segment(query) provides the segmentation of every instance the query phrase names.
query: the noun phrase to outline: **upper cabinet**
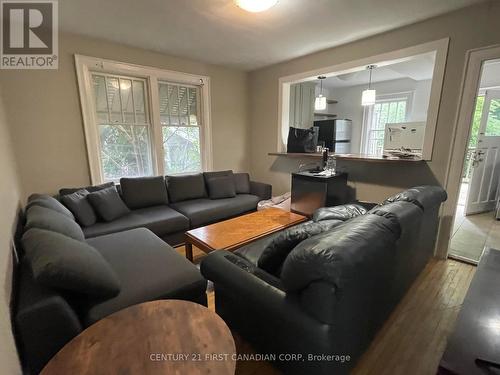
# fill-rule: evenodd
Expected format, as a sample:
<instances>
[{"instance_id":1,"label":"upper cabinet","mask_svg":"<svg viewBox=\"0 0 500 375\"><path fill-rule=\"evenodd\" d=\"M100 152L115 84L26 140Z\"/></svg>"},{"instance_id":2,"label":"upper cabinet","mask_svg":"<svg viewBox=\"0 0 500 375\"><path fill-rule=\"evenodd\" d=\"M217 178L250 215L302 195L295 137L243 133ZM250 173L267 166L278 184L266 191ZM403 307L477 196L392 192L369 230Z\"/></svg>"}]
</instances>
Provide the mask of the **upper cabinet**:
<instances>
[{"instance_id":1,"label":"upper cabinet","mask_svg":"<svg viewBox=\"0 0 500 375\"><path fill-rule=\"evenodd\" d=\"M290 88L290 103L289 126L297 128L307 129L313 127L314 117L314 110L315 92L316 82L304 82L302 83L292 84Z\"/></svg>"}]
</instances>

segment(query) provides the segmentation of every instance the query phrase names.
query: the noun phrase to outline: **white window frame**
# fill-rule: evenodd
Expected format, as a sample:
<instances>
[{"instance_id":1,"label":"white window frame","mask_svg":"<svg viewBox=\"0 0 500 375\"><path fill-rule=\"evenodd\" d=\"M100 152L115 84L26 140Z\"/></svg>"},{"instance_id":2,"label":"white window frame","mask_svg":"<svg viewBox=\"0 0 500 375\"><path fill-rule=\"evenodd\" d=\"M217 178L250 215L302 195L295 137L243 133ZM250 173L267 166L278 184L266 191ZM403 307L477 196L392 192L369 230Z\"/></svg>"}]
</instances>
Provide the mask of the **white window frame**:
<instances>
[{"instance_id":1,"label":"white window frame","mask_svg":"<svg viewBox=\"0 0 500 375\"><path fill-rule=\"evenodd\" d=\"M361 131L361 153L365 154L369 154L369 139L373 118L373 113L374 105L370 106L365 106L363 109L363 119ZM386 102L390 102L406 100L406 106L405 121L408 121L408 118L411 113L414 94L414 91L405 92L377 95L376 98L375 104Z\"/></svg>"},{"instance_id":2,"label":"white window frame","mask_svg":"<svg viewBox=\"0 0 500 375\"><path fill-rule=\"evenodd\" d=\"M164 175L164 169L162 127L160 120L158 82L168 82L198 86L200 91L200 120L199 118L201 163L204 171L209 171L213 169L211 113L210 77L120 62L75 54L75 62L83 120L90 174L92 184L99 184L104 182L100 152L100 142L95 107L93 99L94 95L92 84L92 72L107 74L126 75L145 79L147 83L148 108L151 124L153 174L158 175Z\"/></svg>"}]
</instances>

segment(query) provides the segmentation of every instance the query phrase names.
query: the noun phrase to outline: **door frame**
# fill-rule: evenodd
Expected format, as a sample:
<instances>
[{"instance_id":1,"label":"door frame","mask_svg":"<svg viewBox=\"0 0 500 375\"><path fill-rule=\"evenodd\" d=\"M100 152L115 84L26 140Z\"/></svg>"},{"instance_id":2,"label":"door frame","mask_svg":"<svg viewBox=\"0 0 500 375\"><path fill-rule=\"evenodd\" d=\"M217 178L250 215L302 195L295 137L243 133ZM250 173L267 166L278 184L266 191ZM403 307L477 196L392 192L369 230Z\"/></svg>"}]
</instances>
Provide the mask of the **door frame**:
<instances>
[{"instance_id":1,"label":"door frame","mask_svg":"<svg viewBox=\"0 0 500 375\"><path fill-rule=\"evenodd\" d=\"M479 86L482 70L482 65L484 61L495 59L500 59L500 45L494 45L492 46L470 50L466 54L466 61L463 74L461 91L452 139L452 149L449 155L444 183L444 187L448 194L448 199L441 207L437 249L436 256L444 259L448 256L452 230L456 213L462 174L470 133L476 98Z\"/></svg>"}]
</instances>

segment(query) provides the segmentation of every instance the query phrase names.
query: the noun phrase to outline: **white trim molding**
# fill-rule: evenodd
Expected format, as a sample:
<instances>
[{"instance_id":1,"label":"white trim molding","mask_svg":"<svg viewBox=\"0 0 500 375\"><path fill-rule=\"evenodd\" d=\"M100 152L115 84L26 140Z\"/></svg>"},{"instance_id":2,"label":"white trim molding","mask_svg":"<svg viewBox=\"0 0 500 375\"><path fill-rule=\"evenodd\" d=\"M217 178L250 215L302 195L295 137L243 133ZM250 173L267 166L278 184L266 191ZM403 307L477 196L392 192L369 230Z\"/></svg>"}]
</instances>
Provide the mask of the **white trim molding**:
<instances>
[{"instance_id":1,"label":"white trim molding","mask_svg":"<svg viewBox=\"0 0 500 375\"><path fill-rule=\"evenodd\" d=\"M424 141L422 156L423 160L431 160L439 107L440 102L449 43L449 37L385 53L339 64L320 68L309 71L282 77L278 80L279 88L279 103L277 132L278 136L277 143L277 152L286 152L286 142L285 138L288 131L290 84L314 80L318 76L322 75L327 77L356 72L366 68L367 65L374 64L381 66L396 62L402 62L408 60L413 56L430 52L435 52L436 56L433 74Z\"/></svg>"},{"instance_id":2,"label":"white trim molding","mask_svg":"<svg viewBox=\"0 0 500 375\"><path fill-rule=\"evenodd\" d=\"M92 184L98 184L103 182L103 174L100 160L99 139L93 99L91 72L128 75L145 79L148 84L148 108L151 118L153 140L152 147L154 151L152 156L153 160L153 169L156 175L163 175L163 152L158 94L158 82L163 81L172 83L192 85L198 87L200 91L200 112L201 116L200 127L200 135L202 167L205 172L213 169L211 115L210 77L126 63L75 54L75 62L87 150L90 174Z\"/></svg>"},{"instance_id":3,"label":"white trim molding","mask_svg":"<svg viewBox=\"0 0 500 375\"><path fill-rule=\"evenodd\" d=\"M449 156L444 183L444 187L448 195L447 201L442 205L440 217L441 217L438 236L437 251L436 255L441 258L446 258L448 253L458 200L462 173L465 160L467 147L469 140L471 125L475 109L476 98L478 95L481 76L483 65L485 61L496 59L500 59L500 44L488 47L471 50L467 52L460 96L453 133L451 137L452 145L452 149Z\"/></svg>"}]
</instances>

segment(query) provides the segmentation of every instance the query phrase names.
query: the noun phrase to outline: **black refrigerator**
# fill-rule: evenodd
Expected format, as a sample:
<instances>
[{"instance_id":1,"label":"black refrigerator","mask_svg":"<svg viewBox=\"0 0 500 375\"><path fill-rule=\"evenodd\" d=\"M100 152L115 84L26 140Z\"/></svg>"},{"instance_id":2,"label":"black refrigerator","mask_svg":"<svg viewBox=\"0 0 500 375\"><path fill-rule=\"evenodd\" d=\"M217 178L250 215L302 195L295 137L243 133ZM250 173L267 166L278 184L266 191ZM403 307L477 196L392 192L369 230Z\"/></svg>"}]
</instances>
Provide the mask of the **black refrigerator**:
<instances>
[{"instance_id":1,"label":"black refrigerator","mask_svg":"<svg viewBox=\"0 0 500 375\"><path fill-rule=\"evenodd\" d=\"M320 120L314 121L314 125L318 130L318 145L322 145L327 148L332 152L344 154L351 152L352 121L348 119L336 119L334 120Z\"/></svg>"}]
</instances>

